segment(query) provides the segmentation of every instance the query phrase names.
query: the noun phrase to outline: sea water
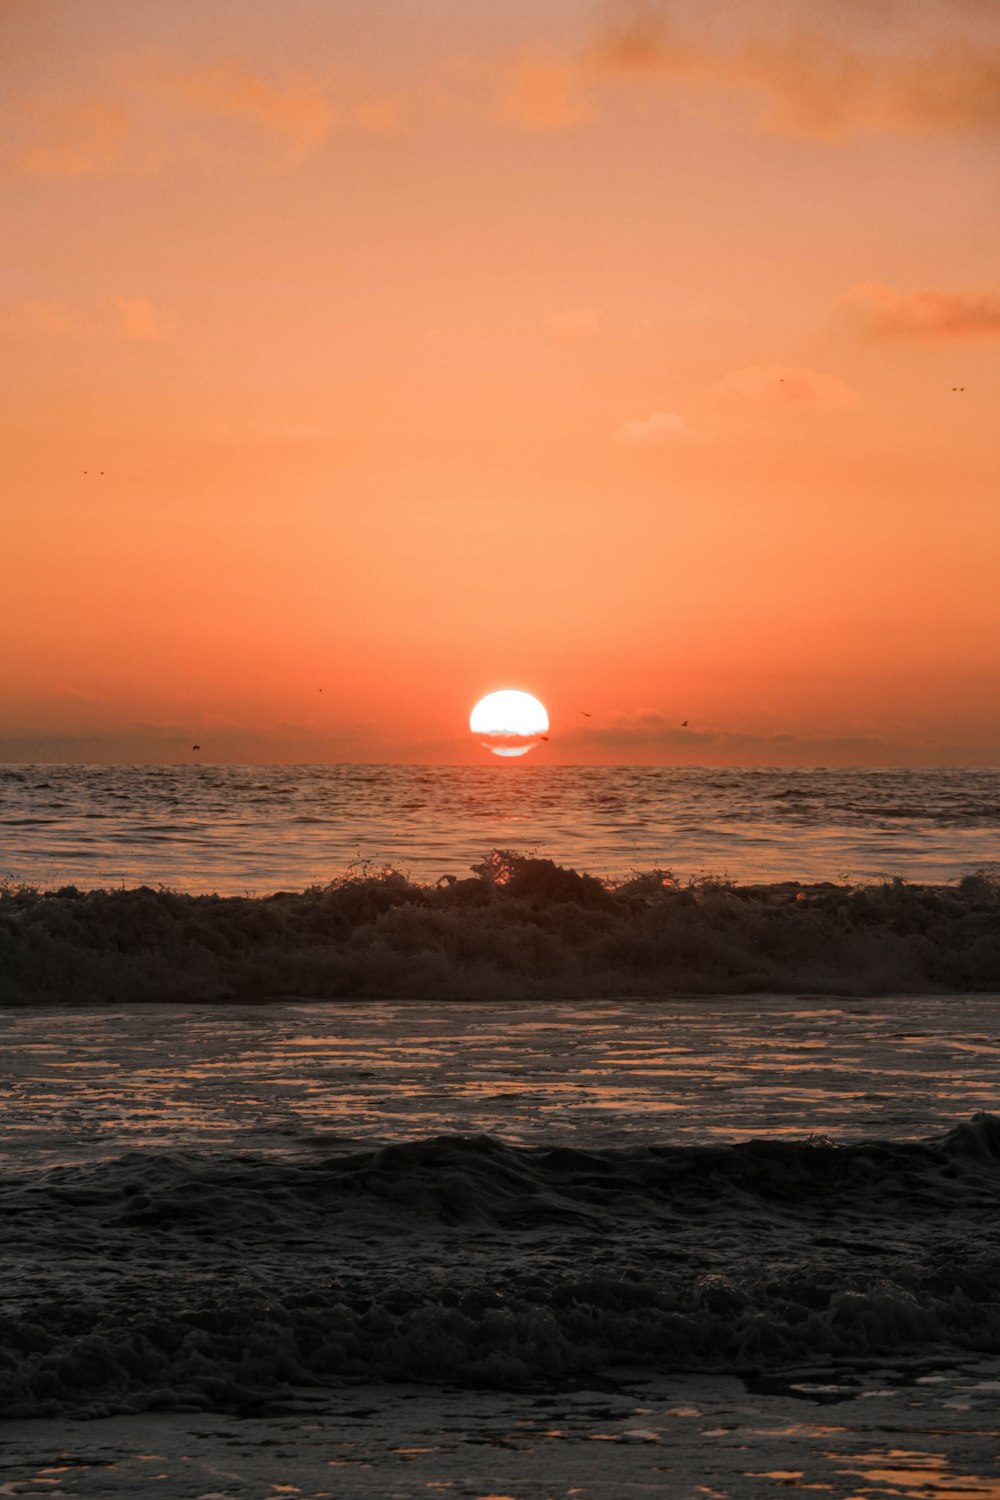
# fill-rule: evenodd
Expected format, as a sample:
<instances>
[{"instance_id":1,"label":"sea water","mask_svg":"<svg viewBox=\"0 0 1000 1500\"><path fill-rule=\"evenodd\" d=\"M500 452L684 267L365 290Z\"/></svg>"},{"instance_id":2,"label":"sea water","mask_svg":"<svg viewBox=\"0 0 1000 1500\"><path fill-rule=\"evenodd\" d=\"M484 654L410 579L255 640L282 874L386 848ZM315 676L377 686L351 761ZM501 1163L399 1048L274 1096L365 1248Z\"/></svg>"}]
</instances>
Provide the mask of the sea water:
<instances>
[{"instance_id":1,"label":"sea water","mask_svg":"<svg viewBox=\"0 0 1000 1500\"><path fill-rule=\"evenodd\" d=\"M464 875L493 848L530 851L595 875L614 878L658 865L680 876L726 875L739 880L869 880L896 876L931 882L954 879L1000 861L1000 770L731 769L659 767L548 767L505 763L480 767L323 765L315 766L0 766L0 877L47 886L167 885L191 892L263 893L327 882L350 866L391 864L421 881Z\"/></svg>"},{"instance_id":2,"label":"sea water","mask_svg":"<svg viewBox=\"0 0 1000 1500\"><path fill-rule=\"evenodd\" d=\"M1000 1369L1000 1117L1000 998L981 994L816 1001L761 996L594 1004L371 1004L25 1007L0 1012L0 1273L5 1288L0 1343L0 1451L4 1494L200 1497L415 1497L441 1491L480 1500L621 1500L650 1495L758 1497L798 1484L837 1496L997 1496Z\"/></svg>"},{"instance_id":3,"label":"sea water","mask_svg":"<svg viewBox=\"0 0 1000 1500\"><path fill-rule=\"evenodd\" d=\"M939 996L814 1003L766 997L592 1005L467 1005L373 1004L98 1008L66 1013L30 1007L0 1012L2 1273L5 1296L0 1411L11 1415L265 1406L291 1388L407 1380L522 1391L606 1378L616 1371L785 1374L790 1370L863 1371L874 1362L906 1369L1000 1353L1000 1053L997 997Z\"/></svg>"},{"instance_id":4,"label":"sea water","mask_svg":"<svg viewBox=\"0 0 1000 1500\"><path fill-rule=\"evenodd\" d=\"M996 772L846 772L367 768L18 768L3 771L6 891L0 904L0 977L21 986L0 1015L0 1396L2 1493L196 1496L497 1496L607 1500L650 1494L757 1496L800 1483L837 1496L999 1494L1000 1297L1000 998L988 978L1000 949L992 866L1000 792ZM606 993L619 975L681 986L675 995ZM539 857L493 863L463 880L489 849L517 847ZM758 885L683 887L684 876L710 872ZM304 1004L294 977L337 995ZM929 992L907 992L906 974L920 970ZM766 993L767 974L785 975L787 994ZM78 890L19 892L17 880ZM835 889L766 884L830 879Z\"/></svg>"}]
</instances>

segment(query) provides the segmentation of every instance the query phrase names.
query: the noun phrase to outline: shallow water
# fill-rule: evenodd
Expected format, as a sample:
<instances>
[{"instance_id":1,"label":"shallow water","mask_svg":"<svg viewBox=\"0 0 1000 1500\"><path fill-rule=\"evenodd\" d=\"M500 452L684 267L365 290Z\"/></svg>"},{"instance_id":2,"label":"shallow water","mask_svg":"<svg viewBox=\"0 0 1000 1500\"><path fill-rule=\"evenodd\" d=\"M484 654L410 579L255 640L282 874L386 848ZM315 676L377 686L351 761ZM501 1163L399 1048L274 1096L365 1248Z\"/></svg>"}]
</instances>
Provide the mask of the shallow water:
<instances>
[{"instance_id":1,"label":"shallow water","mask_svg":"<svg viewBox=\"0 0 1000 1500\"><path fill-rule=\"evenodd\" d=\"M508 765L479 767L331 766L0 766L0 876L42 885L168 884L188 891L265 892L325 883L356 860L394 864L422 881L465 872L494 847L528 850L604 877L662 865L684 878L706 872L746 880L863 880L897 876L928 882L947 881L1000 861L1000 770L752 769Z\"/></svg>"},{"instance_id":2,"label":"shallow water","mask_svg":"<svg viewBox=\"0 0 1000 1500\"><path fill-rule=\"evenodd\" d=\"M913 1139L940 1133L980 1110L1000 1114L1000 996L944 995L852 1000L756 996L541 1005L406 1002L94 1007L68 1011L39 1006L0 1011L0 1164L7 1167L98 1161L132 1150L250 1151L267 1155L342 1151L447 1133L494 1136L512 1144L617 1147L646 1142L689 1144L825 1134L838 1140Z\"/></svg>"},{"instance_id":3,"label":"shallow water","mask_svg":"<svg viewBox=\"0 0 1000 1500\"><path fill-rule=\"evenodd\" d=\"M849 1000L758 997L527 1006L397 1003L140 1006L0 1010L0 1273L5 1287L0 1402L0 1495L163 1496L168 1500L454 1495L486 1500L627 1500L644 1495L754 1497L800 1487L843 1499L1000 1497L1000 1234L1000 1118L1000 1062L1000 995Z\"/></svg>"},{"instance_id":4,"label":"shallow water","mask_svg":"<svg viewBox=\"0 0 1000 1500\"><path fill-rule=\"evenodd\" d=\"M407 1500L443 1494L461 1500L688 1500L753 1500L803 1491L839 1499L998 1500L1000 1493L999 1363L982 1362L961 1370L904 1375L889 1368L838 1383L808 1371L766 1395L733 1378L642 1381L534 1397L498 1393L437 1391L415 1386L354 1388L349 1396L300 1392L283 1415L247 1418L166 1413L91 1422L33 1422L0 1443L0 1496L60 1495L122 1500L153 1493L168 1500L255 1500L285 1495L310 1500Z\"/></svg>"}]
</instances>

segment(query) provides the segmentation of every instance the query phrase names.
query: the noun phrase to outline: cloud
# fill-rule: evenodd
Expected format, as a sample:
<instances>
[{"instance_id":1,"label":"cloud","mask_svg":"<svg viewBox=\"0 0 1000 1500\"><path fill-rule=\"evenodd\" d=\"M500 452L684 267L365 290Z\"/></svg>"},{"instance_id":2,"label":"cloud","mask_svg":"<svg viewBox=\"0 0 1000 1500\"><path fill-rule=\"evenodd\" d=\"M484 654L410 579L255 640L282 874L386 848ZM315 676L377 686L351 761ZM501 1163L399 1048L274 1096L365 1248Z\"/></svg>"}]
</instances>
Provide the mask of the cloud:
<instances>
[{"instance_id":1,"label":"cloud","mask_svg":"<svg viewBox=\"0 0 1000 1500\"><path fill-rule=\"evenodd\" d=\"M289 445L328 443L338 440L338 433L332 429L300 421L279 420L267 423L255 422L240 424L226 423L218 424L213 430L213 436L226 443L255 443Z\"/></svg>"},{"instance_id":2,"label":"cloud","mask_svg":"<svg viewBox=\"0 0 1000 1500\"><path fill-rule=\"evenodd\" d=\"M665 446L689 434L690 430L681 415L675 412L657 412L645 418L626 422L615 434L616 441L623 445L637 447L658 447Z\"/></svg>"},{"instance_id":3,"label":"cloud","mask_svg":"<svg viewBox=\"0 0 1000 1500\"><path fill-rule=\"evenodd\" d=\"M915 129L958 130L1000 126L1000 48L984 49L963 38L955 38L941 43L926 56L901 65L894 79L890 97L890 113L902 124Z\"/></svg>"},{"instance_id":4,"label":"cloud","mask_svg":"<svg viewBox=\"0 0 1000 1500\"><path fill-rule=\"evenodd\" d=\"M112 299L119 316L121 332L126 339L140 341L158 341L168 337L172 329L172 319L155 309L148 299L140 297L116 297Z\"/></svg>"},{"instance_id":5,"label":"cloud","mask_svg":"<svg viewBox=\"0 0 1000 1500\"><path fill-rule=\"evenodd\" d=\"M779 133L830 138L854 127L875 125L879 109L879 83L869 64L855 48L819 34L796 35L776 42L752 41L727 68L725 81L732 86L759 89L766 99L761 123Z\"/></svg>"},{"instance_id":6,"label":"cloud","mask_svg":"<svg viewBox=\"0 0 1000 1500\"><path fill-rule=\"evenodd\" d=\"M144 297L114 297L99 313L89 312L56 300L36 300L25 304L21 311L21 322L34 332L66 338L86 338L116 336L135 341L160 341L173 332L173 320Z\"/></svg>"},{"instance_id":7,"label":"cloud","mask_svg":"<svg viewBox=\"0 0 1000 1500\"><path fill-rule=\"evenodd\" d=\"M261 75L231 63L190 71L180 81L180 90L189 101L206 112L259 125L285 139L299 157L321 148L335 124L336 112L317 80L300 75L280 85Z\"/></svg>"},{"instance_id":8,"label":"cloud","mask_svg":"<svg viewBox=\"0 0 1000 1500\"><path fill-rule=\"evenodd\" d=\"M704 50L681 42L669 20L665 6L653 0L625 0L607 7L604 22L591 53L593 65L599 70L615 73L655 73L676 76L695 76L704 71L707 56Z\"/></svg>"},{"instance_id":9,"label":"cloud","mask_svg":"<svg viewBox=\"0 0 1000 1500\"><path fill-rule=\"evenodd\" d=\"M778 410L786 408L796 409L835 410L857 406L860 398L857 393L836 377L804 367L771 365L748 367L731 372L706 393L707 398L717 403L750 405Z\"/></svg>"},{"instance_id":10,"label":"cloud","mask_svg":"<svg viewBox=\"0 0 1000 1500\"><path fill-rule=\"evenodd\" d=\"M601 332L602 318L600 310L592 308L581 308L548 314L545 321L548 333L554 339L561 342L574 342L594 338Z\"/></svg>"},{"instance_id":11,"label":"cloud","mask_svg":"<svg viewBox=\"0 0 1000 1500\"><path fill-rule=\"evenodd\" d=\"M92 319L61 302L49 300L35 300L24 305L23 316L29 328L34 331L58 336L76 338L94 333L96 325Z\"/></svg>"},{"instance_id":12,"label":"cloud","mask_svg":"<svg viewBox=\"0 0 1000 1500\"><path fill-rule=\"evenodd\" d=\"M758 416L787 411L833 412L852 409L861 404L859 394L838 377L810 368L775 364L742 368L732 371L700 395L695 402L698 420L696 424L677 411L654 411L650 415L628 421L615 431L614 440L621 446L636 448L663 448L675 445L703 445L739 426L755 412Z\"/></svg>"},{"instance_id":13,"label":"cloud","mask_svg":"<svg viewBox=\"0 0 1000 1500\"><path fill-rule=\"evenodd\" d=\"M906 44L919 31L905 26L905 13L894 23L897 45L868 50L834 33L832 7L799 7L799 29L783 34L766 34L761 26L730 42L734 27L725 25L726 43L682 38L663 0L632 0L610 6L603 26L589 55L592 69L610 78L643 75L672 83L763 96L762 126L786 134L831 138L853 130L923 132L994 129L1000 126L1000 47L954 34L954 17L942 20L942 34L916 50Z\"/></svg>"},{"instance_id":14,"label":"cloud","mask_svg":"<svg viewBox=\"0 0 1000 1500\"><path fill-rule=\"evenodd\" d=\"M721 757L745 756L749 764L820 764L871 756L876 763L887 748L885 742L873 737L811 737L782 733L770 735L709 728L683 727L677 720L655 712L620 717L612 725L576 730L568 737L577 745L639 755L688 749L703 753L709 762Z\"/></svg>"},{"instance_id":15,"label":"cloud","mask_svg":"<svg viewBox=\"0 0 1000 1500\"><path fill-rule=\"evenodd\" d=\"M377 90L366 78L344 81L345 98L336 106L323 79L301 72L275 78L233 61L178 69L153 60L119 58L110 72L112 94L107 98L21 101L16 107L0 159L6 169L24 175L55 177L94 176L122 170L150 172L184 155L205 151L204 116L244 122L258 129L260 139L275 139L286 144L294 161L319 152L338 124L351 134L389 138L400 134L404 124L404 101ZM193 132L182 125L193 116L198 128Z\"/></svg>"},{"instance_id":16,"label":"cloud","mask_svg":"<svg viewBox=\"0 0 1000 1500\"><path fill-rule=\"evenodd\" d=\"M74 103L40 104L31 111L27 127L35 137L33 143L14 152L12 162L15 171L25 175L44 177L84 177L104 174L117 167L131 132L124 109L105 101L94 99Z\"/></svg>"},{"instance_id":17,"label":"cloud","mask_svg":"<svg viewBox=\"0 0 1000 1500\"><path fill-rule=\"evenodd\" d=\"M556 132L585 123L593 117L593 109L584 92L585 76L581 67L574 61L558 61L526 54L508 68L504 74L500 100L501 117L523 131L542 132Z\"/></svg>"},{"instance_id":18,"label":"cloud","mask_svg":"<svg viewBox=\"0 0 1000 1500\"><path fill-rule=\"evenodd\" d=\"M185 723L117 722L113 710L84 714L85 721L71 731L39 725L0 732L0 764L41 762L55 764L192 764L191 743L201 743L200 761L206 764L292 764L334 762L392 762L398 746L396 733L370 721L361 720L328 728L312 723L280 722L263 730L256 726L209 717L200 706L193 705L190 717Z\"/></svg>"},{"instance_id":19,"label":"cloud","mask_svg":"<svg viewBox=\"0 0 1000 1500\"><path fill-rule=\"evenodd\" d=\"M982 339L1000 339L1000 289L950 292L934 289L903 291L886 284L867 283L855 287L837 300L836 311L870 337L952 342Z\"/></svg>"},{"instance_id":20,"label":"cloud","mask_svg":"<svg viewBox=\"0 0 1000 1500\"><path fill-rule=\"evenodd\" d=\"M795 134L832 137L853 129L917 132L956 131L1000 126L1000 51L985 52L960 38L939 41L919 56L876 60L851 46L817 34L790 38L778 44L751 44L733 71L733 82L759 86L768 98L766 125Z\"/></svg>"},{"instance_id":21,"label":"cloud","mask_svg":"<svg viewBox=\"0 0 1000 1500\"><path fill-rule=\"evenodd\" d=\"M403 108L397 100L383 98L360 101L350 106L347 117L350 127L360 133L381 136L389 136L399 134L403 126Z\"/></svg>"}]
</instances>

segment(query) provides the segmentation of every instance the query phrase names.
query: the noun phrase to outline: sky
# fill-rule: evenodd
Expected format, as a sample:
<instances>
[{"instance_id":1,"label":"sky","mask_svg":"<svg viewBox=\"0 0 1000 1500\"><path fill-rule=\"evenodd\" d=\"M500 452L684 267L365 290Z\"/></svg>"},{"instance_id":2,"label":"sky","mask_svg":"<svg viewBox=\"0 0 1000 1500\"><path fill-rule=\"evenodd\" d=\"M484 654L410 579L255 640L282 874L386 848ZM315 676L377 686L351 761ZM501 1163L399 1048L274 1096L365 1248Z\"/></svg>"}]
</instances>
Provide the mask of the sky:
<instances>
[{"instance_id":1,"label":"sky","mask_svg":"<svg viewBox=\"0 0 1000 1500\"><path fill-rule=\"evenodd\" d=\"M351 0L0 0L0 182L5 230L0 272L3 587L0 591L0 760L166 762L201 760L477 763L490 757L466 730L471 705L493 689L524 688L547 705L552 731L528 763L984 765L1000 761L1000 271L1000 6L990 0Z\"/></svg>"}]
</instances>

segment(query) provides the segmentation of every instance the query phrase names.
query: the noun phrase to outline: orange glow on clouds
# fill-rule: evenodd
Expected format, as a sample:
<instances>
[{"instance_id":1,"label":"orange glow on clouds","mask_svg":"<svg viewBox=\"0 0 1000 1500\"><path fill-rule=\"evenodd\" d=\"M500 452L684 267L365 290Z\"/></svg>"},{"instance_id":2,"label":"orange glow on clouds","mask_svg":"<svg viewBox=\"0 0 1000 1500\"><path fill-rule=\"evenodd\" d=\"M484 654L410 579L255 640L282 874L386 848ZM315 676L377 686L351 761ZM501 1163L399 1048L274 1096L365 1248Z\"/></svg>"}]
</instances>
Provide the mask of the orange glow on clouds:
<instances>
[{"instance_id":1,"label":"orange glow on clouds","mask_svg":"<svg viewBox=\"0 0 1000 1500\"><path fill-rule=\"evenodd\" d=\"M783 7L581 4L385 7L246 0L236 36L219 9L99 0L82 7L16 6L5 24L10 66L0 164L10 208L0 284L0 419L4 440L4 587L0 594L0 756L7 759L178 760L198 741L207 760L482 761L465 716L486 683L530 682L557 726L531 762L982 764L1000 759L1000 539L995 418L1000 340L995 153L1000 122L988 82L1000 65L1000 19L988 8L917 0L907 14L804 0L791 24Z\"/></svg>"}]
</instances>

